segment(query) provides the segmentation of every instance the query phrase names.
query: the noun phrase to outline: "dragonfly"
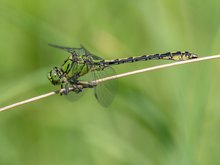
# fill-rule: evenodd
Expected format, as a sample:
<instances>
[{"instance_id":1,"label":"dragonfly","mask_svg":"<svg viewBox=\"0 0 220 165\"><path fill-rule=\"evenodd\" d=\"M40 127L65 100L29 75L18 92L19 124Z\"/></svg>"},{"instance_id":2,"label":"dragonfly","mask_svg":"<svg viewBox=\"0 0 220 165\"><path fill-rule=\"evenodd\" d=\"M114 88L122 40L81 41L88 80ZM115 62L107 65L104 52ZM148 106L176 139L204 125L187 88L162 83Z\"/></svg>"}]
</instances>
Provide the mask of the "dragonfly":
<instances>
[{"instance_id":1,"label":"dragonfly","mask_svg":"<svg viewBox=\"0 0 220 165\"><path fill-rule=\"evenodd\" d=\"M160 54L144 55L125 58L121 58L110 60L106 60L89 52L85 47L81 45L81 47L77 48L73 48L51 44L48 45L63 50L71 54L66 59L62 65L53 67L48 73L48 78L50 82L54 85L60 85L62 90L61 90L60 94L68 95L70 91L77 94L81 92L86 88L94 88L94 94L96 98L101 105L105 107L109 106L113 100L115 93L116 89L110 89L115 85L101 84L97 84L94 80L104 77L102 75L106 76L106 78L109 74L114 74L115 72L112 66L121 64L130 63L141 61L156 60L167 60L180 61L198 58L196 54L185 51L168 52L166 53ZM88 73L92 74L93 81L83 81L81 79L83 76L88 74Z\"/></svg>"}]
</instances>

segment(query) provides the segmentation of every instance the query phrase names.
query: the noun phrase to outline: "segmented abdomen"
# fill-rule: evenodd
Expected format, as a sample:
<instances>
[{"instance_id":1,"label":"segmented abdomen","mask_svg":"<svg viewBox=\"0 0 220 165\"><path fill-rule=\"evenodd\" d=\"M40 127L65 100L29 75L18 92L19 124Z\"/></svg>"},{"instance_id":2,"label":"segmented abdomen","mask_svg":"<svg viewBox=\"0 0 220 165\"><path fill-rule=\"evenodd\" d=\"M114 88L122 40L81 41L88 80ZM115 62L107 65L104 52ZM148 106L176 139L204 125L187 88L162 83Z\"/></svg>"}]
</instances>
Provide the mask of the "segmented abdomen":
<instances>
[{"instance_id":1,"label":"segmented abdomen","mask_svg":"<svg viewBox=\"0 0 220 165\"><path fill-rule=\"evenodd\" d=\"M138 61L155 60L168 60L181 61L190 59L197 58L197 55L191 53L186 51L184 52L179 51L175 52L169 52L162 54L147 55L132 57L119 59L111 60L106 60L99 62L100 64L107 65L114 65L118 64L134 62Z\"/></svg>"}]
</instances>

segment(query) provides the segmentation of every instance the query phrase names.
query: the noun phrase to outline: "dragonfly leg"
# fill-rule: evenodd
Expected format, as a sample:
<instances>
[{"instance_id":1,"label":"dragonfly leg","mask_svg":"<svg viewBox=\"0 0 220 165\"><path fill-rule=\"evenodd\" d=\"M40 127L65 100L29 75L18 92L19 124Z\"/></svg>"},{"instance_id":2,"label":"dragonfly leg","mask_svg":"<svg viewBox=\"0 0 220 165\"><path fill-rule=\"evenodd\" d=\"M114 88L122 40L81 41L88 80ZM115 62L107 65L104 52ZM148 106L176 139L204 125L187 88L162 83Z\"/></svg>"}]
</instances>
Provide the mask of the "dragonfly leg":
<instances>
[{"instance_id":1,"label":"dragonfly leg","mask_svg":"<svg viewBox=\"0 0 220 165\"><path fill-rule=\"evenodd\" d=\"M67 83L63 84L61 84L61 88L60 95L64 95L62 94L67 95L69 92L69 84Z\"/></svg>"},{"instance_id":2,"label":"dragonfly leg","mask_svg":"<svg viewBox=\"0 0 220 165\"><path fill-rule=\"evenodd\" d=\"M67 82L65 85L65 89L64 93L66 96L69 92L69 86Z\"/></svg>"},{"instance_id":3,"label":"dragonfly leg","mask_svg":"<svg viewBox=\"0 0 220 165\"><path fill-rule=\"evenodd\" d=\"M74 84L69 85L69 83L66 83L65 86L64 90L65 89L63 92L63 94L68 95L69 92L71 91L77 93L83 92L82 91L84 87L82 85Z\"/></svg>"},{"instance_id":4,"label":"dragonfly leg","mask_svg":"<svg viewBox=\"0 0 220 165\"><path fill-rule=\"evenodd\" d=\"M82 92L83 88L81 85L77 85L75 86L74 87L74 92L78 93Z\"/></svg>"},{"instance_id":5,"label":"dragonfly leg","mask_svg":"<svg viewBox=\"0 0 220 165\"><path fill-rule=\"evenodd\" d=\"M84 81L79 81L78 84L79 84L83 87L81 88L93 88L97 86L97 84L95 83Z\"/></svg>"},{"instance_id":6,"label":"dragonfly leg","mask_svg":"<svg viewBox=\"0 0 220 165\"><path fill-rule=\"evenodd\" d=\"M61 91L59 93L62 97L63 93L62 91ZM61 84L61 90L63 89L63 84Z\"/></svg>"},{"instance_id":7,"label":"dragonfly leg","mask_svg":"<svg viewBox=\"0 0 220 165\"><path fill-rule=\"evenodd\" d=\"M83 92L82 91L84 87L80 84L78 82L80 81L77 81L73 82L67 83L65 90L66 93L64 94L67 94L71 91L77 93Z\"/></svg>"},{"instance_id":8,"label":"dragonfly leg","mask_svg":"<svg viewBox=\"0 0 220 165\"><path fill-rule=\"evenodd\" d=\"M80 81L79 81L75 83L65 83L61 84L61 90L60 95L66 95L71 91L77 93L78 93L82 92L84 88L95 88L93 87L97 86L97 84L88 82Z\"/></svg>"}]
</instances>

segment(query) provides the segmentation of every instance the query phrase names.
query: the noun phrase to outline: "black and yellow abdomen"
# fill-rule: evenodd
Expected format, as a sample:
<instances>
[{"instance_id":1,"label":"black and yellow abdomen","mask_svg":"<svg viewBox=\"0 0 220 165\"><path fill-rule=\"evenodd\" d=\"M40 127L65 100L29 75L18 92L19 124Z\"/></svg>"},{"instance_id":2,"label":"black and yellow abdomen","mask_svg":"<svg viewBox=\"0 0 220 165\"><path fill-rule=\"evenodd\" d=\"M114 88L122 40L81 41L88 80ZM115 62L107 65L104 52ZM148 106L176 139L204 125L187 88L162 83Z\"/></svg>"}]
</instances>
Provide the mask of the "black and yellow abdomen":
<instances>
[{"instance_id":1,"label":"black and yellow abdomen","mask_svg":"<svg viewBox=\"0 0 220 165\"><path fill-rule=\"evenodd\" d=\"M169 52L162 54L145 55L132 57L119 59L111 60L105 60L102 62L97 62L104 65L115 65L119 64L135 62L140 61L157 60L165 60L182 61L191 59L199 57L197 55L186 51L184 52L178 51L176 52Z\"/></svg>"}]
</instances>

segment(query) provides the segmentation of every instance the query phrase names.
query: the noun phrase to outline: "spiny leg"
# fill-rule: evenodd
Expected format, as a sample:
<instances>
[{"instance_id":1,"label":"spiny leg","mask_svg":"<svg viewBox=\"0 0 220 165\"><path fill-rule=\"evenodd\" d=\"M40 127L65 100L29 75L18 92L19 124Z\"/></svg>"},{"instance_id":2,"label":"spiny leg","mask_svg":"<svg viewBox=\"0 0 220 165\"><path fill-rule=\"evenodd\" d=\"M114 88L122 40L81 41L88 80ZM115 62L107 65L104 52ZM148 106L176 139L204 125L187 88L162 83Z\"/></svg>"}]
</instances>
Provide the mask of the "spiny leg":
<instances>
[{"instance_id":1,"label":"spiny leg","mask_svg":"<svg viewBox=\"0 0 220 165\"><path fill-rule=\"evenodd\" d=\"M78 93L82 92L84 88L93 88L97 86L97 84L95 83L84 81L78 81L74 83L69 83L61 84L61 88L60 95L68 95L68 93L72 91L73 92Z\"/></svg>"},{"instance_id":2,"label":"spiny leg","mask_svg":"<svg viewBox=\"0 0 220 165\"><path fill-rule=\"evenodd\" d=\"M60 95L64 95L62 94L67 95L68 95L68 93L72 91L78 93L82 91L82 88L80 87L76 84L67 83L63 83L62 85L61 83L61 88Z\"/></svg>"},{"instance_id":3,"label":"spiny leg","mask_svg":"<svg viewBox=\"0 0 220 165\"><path fill-rule=\"evenodd\" d=\"M69 92L69 84L67 82L65 85L65 89L64 93L66 96Z\"/></svg>"}]
</instances>

